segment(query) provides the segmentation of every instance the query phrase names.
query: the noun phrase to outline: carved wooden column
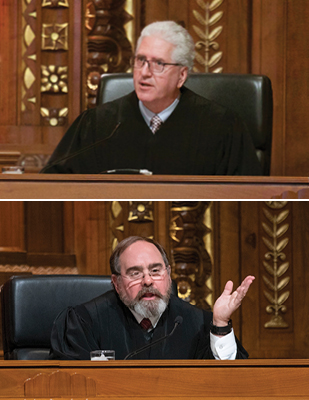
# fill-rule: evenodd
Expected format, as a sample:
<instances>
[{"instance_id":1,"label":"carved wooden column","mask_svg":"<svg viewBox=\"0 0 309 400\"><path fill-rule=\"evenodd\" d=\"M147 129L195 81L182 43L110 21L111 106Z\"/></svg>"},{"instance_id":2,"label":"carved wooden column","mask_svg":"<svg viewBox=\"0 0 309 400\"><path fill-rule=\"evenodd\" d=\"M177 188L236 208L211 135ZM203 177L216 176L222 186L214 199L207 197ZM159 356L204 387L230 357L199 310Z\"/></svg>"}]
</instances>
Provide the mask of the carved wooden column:
<instances>
[{"instance_id":1,"label":"carved wooden column","mask_svg":"<svg viewBox=\"0 0 309 400\"><path fill-rule=\"evenodd\" d=\"M195 202L175 201L171 203L171 209L170 230L173 278L177 281L179 296L185 300L202 308L206 309L210 309L212 304L207 298L212 292L210 288L207 284L212 274L212 264L209 252L205 249L204 236L209 235L211 231L210 227L205 226L204 221L206 209L209 213L210 202Z\"/></svg>"},{"instance_id":2,"label":"carved wooden column","mask_svg":"<svg viewBox=\"0 0 309 400\"><path fill-rule=\"evenodd\" d=\"M94 107L96 102L96 94L101 75L105 73L126 72L130 67L130 59L132 55L132 44L128 37L125 27L133 18L126 9L133 1L119 0L110 1L106 0L93 0L87 2L86 10L85 25L88 34L86 39L87 43L86 62L86 95L87 107ZM129 9L133 10L132 5Z\"/></svg>"},{"instance_id":3,"label":"carved wooden column","mask_svg":"<svg viewBox=\"0 0 309 400\"><path fill-rule=\"evenodd\" d=\"M126 237L134 235L148 237L154 237L155 228L154 213L154 202L150 201L113 201L110 205L110 219L111 241L111 248L114 249L118 243Z\"/></svg>"}]
</instances>

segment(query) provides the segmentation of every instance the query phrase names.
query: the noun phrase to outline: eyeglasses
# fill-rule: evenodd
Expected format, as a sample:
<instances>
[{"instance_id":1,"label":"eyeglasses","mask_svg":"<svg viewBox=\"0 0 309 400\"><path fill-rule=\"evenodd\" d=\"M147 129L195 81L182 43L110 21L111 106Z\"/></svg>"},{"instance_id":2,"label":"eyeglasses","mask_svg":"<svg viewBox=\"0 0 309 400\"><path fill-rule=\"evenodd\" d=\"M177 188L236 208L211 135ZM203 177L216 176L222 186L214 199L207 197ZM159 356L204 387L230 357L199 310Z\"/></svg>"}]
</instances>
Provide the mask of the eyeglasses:
<instances>
[{"instance_id":1,"label":"eyeglasses","mask_svg":"<svg viewBox=\"0 0 309 400\"><path fill-rule=\"evenodd\" d=\"M131 59L131 66L137 69L140 69L144 67L145 63L147 63L150 71L153 73L158 73L158 74L163 72L166 65L178 66L182 65L178 63L166 63L159 60L153 59L155 60L148 60L143 56L136 56Z\"/></svg>"},{"instance_id":2,"label":"eyeglasses","mask_svg":"<svg viewBox=\"0 0 309 400\"><path fill-rule=\"evenodd\" d=\"M148 269L148 275L153 279L151 280L157 281L163 279L164 275L166 271L166 268L161 265L157 265ZM135 281L144 279L145 277L145 273L143 270L133 269L134 270L130 270L124 275L121 274L122 277L127 279L131 281Z\"/></svg>"}]
</instances>

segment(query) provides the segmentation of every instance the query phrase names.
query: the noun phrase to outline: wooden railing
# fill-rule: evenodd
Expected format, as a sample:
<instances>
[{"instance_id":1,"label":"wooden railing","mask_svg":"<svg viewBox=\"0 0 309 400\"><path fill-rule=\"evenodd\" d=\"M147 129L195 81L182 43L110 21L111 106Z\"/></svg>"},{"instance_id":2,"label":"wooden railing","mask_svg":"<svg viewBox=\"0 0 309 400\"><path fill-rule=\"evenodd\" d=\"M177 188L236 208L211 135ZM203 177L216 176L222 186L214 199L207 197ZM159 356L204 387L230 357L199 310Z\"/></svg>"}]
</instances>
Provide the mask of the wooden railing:
<instances>
[{"instance_id":1,"label":"wooden railing","mask_svg":"<svg viewBox=\"0 0 309 400\"><path fill-rule=\"evenodd\" d=\"M0 361L0 399L86 399L201 399L199 398L218 400L234 399L261 400L269 399L282 400L309 399L309 360L238 360L232 361L198 360L180 361L109 361L105 362L89 361Z\"/></svg>"},{"instance_id":2,"label":"wooden railing","mask_svg":"<svg viewBox=\"0 0 309 400\"><path fill-rule=\"evenodd\" d=\"M1 174L0 179L0 199L83 199L87 198L96 199L146 199L239 199L284 199L309 198L309 179L305 177L260 177L178 176L158 175L152 176L130 175L75 175L33 174L9 175Z\"/></svg>"}]
</instances>

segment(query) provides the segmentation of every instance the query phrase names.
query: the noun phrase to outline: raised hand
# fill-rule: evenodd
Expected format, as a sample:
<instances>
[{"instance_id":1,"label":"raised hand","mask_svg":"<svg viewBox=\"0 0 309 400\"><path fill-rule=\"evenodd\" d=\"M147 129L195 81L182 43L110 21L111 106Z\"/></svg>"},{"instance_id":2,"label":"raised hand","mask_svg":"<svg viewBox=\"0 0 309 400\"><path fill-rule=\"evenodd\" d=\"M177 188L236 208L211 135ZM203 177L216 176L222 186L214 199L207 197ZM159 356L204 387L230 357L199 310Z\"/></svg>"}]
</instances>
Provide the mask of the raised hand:
<instances>
[{"instance_id":1,"label":"raised hand","mask_svg":"<svg viewBox=\"0 0 309 400\"><path fill-rule=\"evenodd\" d=\"M237 310L246 294L250 286L256 277L253 276L247 276L243 281L239 287L233 292L233 282L228 280L223 291L220 297L216 301L213 308L213 324L217 326L226 326L233 312Z\"/></svg>"}]
</instances>

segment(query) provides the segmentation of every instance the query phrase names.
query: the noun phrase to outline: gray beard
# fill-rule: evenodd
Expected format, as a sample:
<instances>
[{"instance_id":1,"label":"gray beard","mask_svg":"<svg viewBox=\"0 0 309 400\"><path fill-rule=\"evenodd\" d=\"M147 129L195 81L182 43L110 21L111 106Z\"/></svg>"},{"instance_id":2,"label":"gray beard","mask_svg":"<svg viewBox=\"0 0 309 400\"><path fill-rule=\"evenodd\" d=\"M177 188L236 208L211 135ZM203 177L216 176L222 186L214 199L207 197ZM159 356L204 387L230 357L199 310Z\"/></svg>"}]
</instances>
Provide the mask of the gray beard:
<instances>
[{"instance_id":1,"label":"gray beard","mask_svg":"<svg viewBox=\"0 0 309 400\"><path fill-rule=\"evenodd\" d=\"M135 299L131 301L120 290L119 296L123 303L129 308L144 318L159 317L165 310L168 304L171 292L171 285L168 290L166 295L164 296L157 290L153 288L144 288L139 291ZM142 296L146 293L155 293L158 297L153 300L143 300Z\"/></svg>"}]
</instances>

